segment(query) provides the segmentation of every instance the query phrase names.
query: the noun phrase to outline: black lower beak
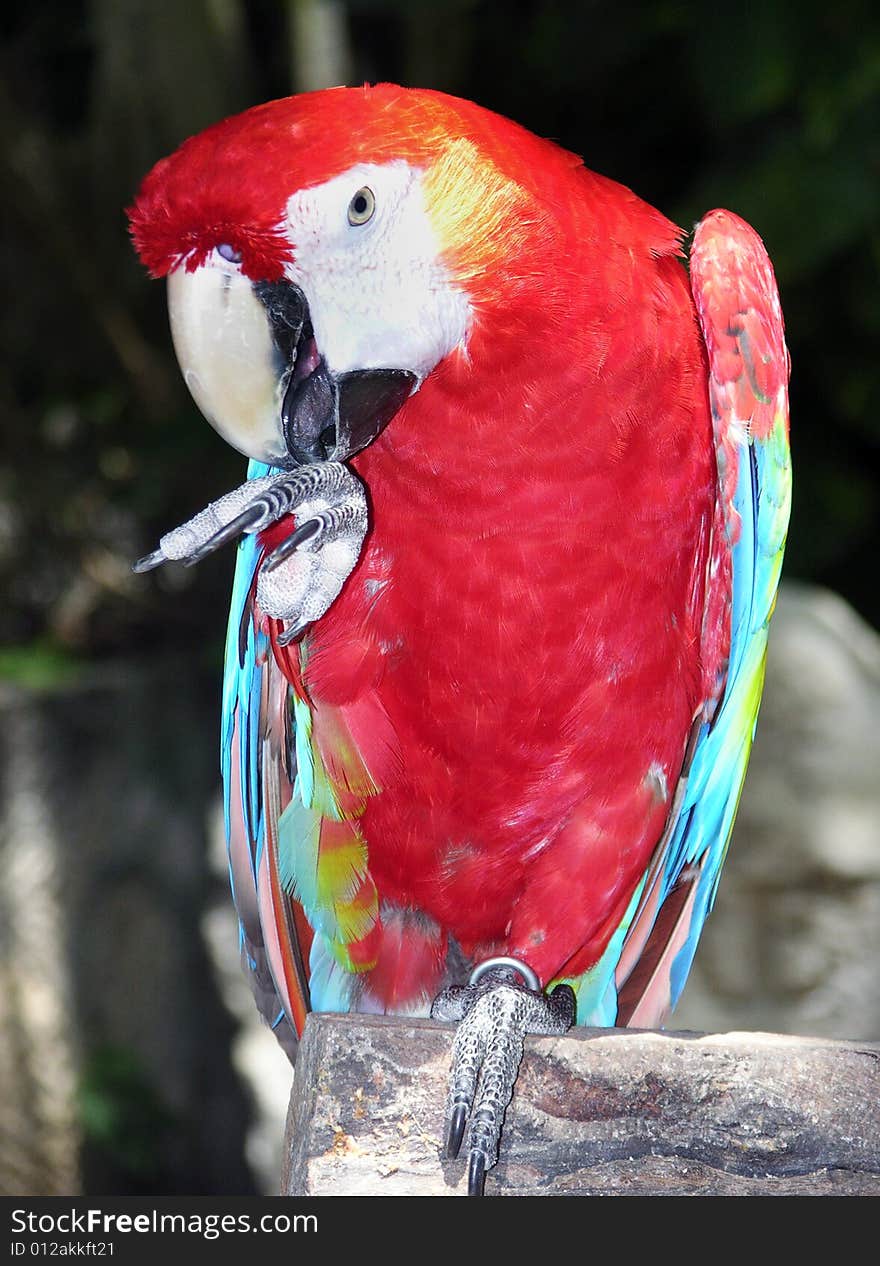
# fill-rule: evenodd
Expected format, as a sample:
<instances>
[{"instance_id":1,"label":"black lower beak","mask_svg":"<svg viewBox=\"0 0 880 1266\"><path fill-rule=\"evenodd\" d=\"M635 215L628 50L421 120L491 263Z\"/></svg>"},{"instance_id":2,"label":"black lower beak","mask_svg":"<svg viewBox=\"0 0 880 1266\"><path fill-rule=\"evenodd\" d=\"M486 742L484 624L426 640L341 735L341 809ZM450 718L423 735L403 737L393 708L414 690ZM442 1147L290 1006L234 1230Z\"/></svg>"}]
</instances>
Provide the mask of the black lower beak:
<instances>
[{"instance_id":1,"label":"black lower beak","mask_svg":"<svg viewBox=\"0 0 880 1266\"><path fill-rule=\"evenodd\" d=\"M417 375L405 370L380 368L359 370L336 375L329 370L315 342L307 300L301 288L286 280L256 283L253 290L266 311L277 360L277 370L284 389L281 416L281 428L290 466L333 460L343 462L372 442L401 407L416 385Z\"/></svg>"},{"instance_id":2,"label":"black lower beak","mask_svg":"<svg viewBox=\"0 0 880 1266\"><path fill-rule=\"evenodd\" d=\"M417 379L413 372L396 369L368 369L332 375L322 357L308 376L298 380L291 379L284 398L282 410L282 426L287 447L293 461L298 464L309 464L326 460L344 461L371 443L380 433L410 395Z\"/></svg>"}]
</instances>

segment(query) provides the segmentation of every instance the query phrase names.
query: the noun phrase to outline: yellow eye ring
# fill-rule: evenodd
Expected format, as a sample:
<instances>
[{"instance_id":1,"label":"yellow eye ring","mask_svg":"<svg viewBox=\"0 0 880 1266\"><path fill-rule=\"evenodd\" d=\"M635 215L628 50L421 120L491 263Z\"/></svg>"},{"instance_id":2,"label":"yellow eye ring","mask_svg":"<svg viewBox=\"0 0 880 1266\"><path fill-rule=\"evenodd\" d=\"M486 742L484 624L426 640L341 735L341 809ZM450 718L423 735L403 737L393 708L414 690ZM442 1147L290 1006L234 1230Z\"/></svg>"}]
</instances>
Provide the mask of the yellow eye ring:
<instances>
[{"instance_id":1,"label":"yellow eye ring","mask_svg":"<svg viewBox=\"0 0 880 1266\"><path fill-rule=\"evenodd\" d=\"M371 219L375 210L375 197L372 190L365 185L353 195L348 207L348 222L353 226L363 225Z\"/></svg>"}]
</instances>

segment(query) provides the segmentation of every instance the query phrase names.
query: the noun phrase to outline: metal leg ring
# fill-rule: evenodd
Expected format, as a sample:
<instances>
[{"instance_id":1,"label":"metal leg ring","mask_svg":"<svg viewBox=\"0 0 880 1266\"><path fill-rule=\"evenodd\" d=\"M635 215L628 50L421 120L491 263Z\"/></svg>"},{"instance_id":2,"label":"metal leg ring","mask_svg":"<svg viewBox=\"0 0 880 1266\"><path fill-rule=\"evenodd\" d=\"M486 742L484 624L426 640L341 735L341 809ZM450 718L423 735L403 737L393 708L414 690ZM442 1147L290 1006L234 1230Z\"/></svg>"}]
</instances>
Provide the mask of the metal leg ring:
<instances>
[{"instance_id":1,"label":"metal leg ring","mask_svg":"<svg viewBox=\"0 0 880 1266\"><path fill-rule=\"evenodd\" d=\"M535 972L526 964L512 957L500 956L484 960L474 968L469 978L469 985L475 985L483 975L494 968L503 967L511 969L519 974L524 984L528 989L540 992L541 987L539 979Z\"/></svg>"}]
</instances>

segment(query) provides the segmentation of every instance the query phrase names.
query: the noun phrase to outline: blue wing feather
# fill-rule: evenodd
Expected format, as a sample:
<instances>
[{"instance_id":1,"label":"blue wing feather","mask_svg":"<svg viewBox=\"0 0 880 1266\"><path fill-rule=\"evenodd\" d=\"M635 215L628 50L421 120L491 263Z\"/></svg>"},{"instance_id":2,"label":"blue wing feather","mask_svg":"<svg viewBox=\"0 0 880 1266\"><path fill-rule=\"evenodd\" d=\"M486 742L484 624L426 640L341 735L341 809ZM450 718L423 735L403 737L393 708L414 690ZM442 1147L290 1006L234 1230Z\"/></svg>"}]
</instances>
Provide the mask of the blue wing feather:
<instances>
[{"instance_id":1,"label":"blue wing feather","mask_svg":"<svg viewBox=\"0 0 880 1266\"><path fill-rule=\"evenodd\" d=\"M277 893L277 859L265 855L275 832L280 803L279 780L289 785L294 771L283 768L290 759L277 735L287 727L286 686L280 694L284 716L269 716L266 709L278 708L278 691L272 692L273 675L278 675L266 629L253 618L254 581L263 550L256 536L246 534L238 545L226 641L221 718L221 771L224 795L224 812L231 890L239 918L241 954L260 1010L290 1054L293 1049L292 991L285 978L284 959L292 951L287 899ZM272 472L266 465L251 460L247 477L255 478ZM279 921L278 904L284 907Z\"/></svg>"},{"instance_id":2,"label":"blue wing feather","mask_svg":"<svg viewBox=\"0 0 880 1266\"><path fill-rule=\"evenodd\" d=\"M719 472L719 494L723 516L715 525L724 538L712 545L730 550L730 649L723 691L717 705L710 699L695 723L695 731L667 828L643 880L637 910L629 910L618 931L620 953L606 968L617 989L617 1023L652 1027L663 1023L684 988L705 920L713 904L730 839L750 755L764 678L768 632L778 586L790 508L791 476L788 437L788 360L775 281L763 245L750 227L728 212L714 212L697 227L692 255L692 284L709 357L709 388ZM584 997L578 1018L580 1023L608 1023L608 1002L596 1008L602 989L596 984ZM765 395L755 377L759 371L775 386L772 395Z\"/></svg>"},{"instance_id":3,"label":"blue wing feather","mask_svg":"<svg viewBox=\"0 0 880 1266\"><path fill-rule=\"evenodd\" d=\"M268 647L265 633L258 631L249 617L249 606L260 550L256 536L243 536L238 545L225 649L220 748L226 834L229 841L233 814L241 814L247 834L252 842L254 881L259 851L263 842L262 801L259 773L259 747L260 701L262 689L261 673ZM234 783L231 766L235 747L233 740L236 723L245 741L238 744L238 773L241 796L237 804L232 802ZM248 479L269 473L269 467L252 460L248 468Z\"/></svg>"}]
</instances>

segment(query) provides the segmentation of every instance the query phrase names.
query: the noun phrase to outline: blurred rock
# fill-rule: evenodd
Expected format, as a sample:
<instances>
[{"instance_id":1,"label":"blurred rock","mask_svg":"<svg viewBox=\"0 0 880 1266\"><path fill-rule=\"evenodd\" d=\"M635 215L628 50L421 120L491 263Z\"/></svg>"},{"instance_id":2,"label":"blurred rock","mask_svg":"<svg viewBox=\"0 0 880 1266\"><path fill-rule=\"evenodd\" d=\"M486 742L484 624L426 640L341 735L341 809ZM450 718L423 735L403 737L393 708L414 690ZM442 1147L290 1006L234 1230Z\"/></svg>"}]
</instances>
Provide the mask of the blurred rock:
<instances>
[{"instance_id":1,"label":"blurred rock","mask_svg":"<svg viewBox=\"0 0 880 1266\"><path fill-rule=\"evenodd\" d=\"M246 1091L229 1063L234 1024L220 1001L199 923L216 889L206 857L206 807L216 791L217 765L213 743L216 683L182 663L174 665L106 667L89 682L35 691L4 685L0 696L3 796L0 836L0 1057L0 1191L9 1194L160 1194L251 1193L255 1186L242 1156L250 1109Z\"/></svg>"},{"instance_id":2,"label":"blurred rock","mask_svg":"<svg viewBox=\"0 0 880 1266\"><path fill-rule=\"evenodd\" d=\"M676 1028L715 1031L736 1028L858 1039L880 1038L880 638L839 596L822 589L790 583L783 586L771 629L766 686L750 768L714 911L707 922L691 976L673 1021Z\"/></svg>"},{"instance_id":3,"label":"blurred rock","mask_svg":"<svg viewBox=\"0 0 880 1266\"><path fill-rule=\"evenodd\" d=\"M209 832L211 866L218 881L215 899L204 914L203 930L213 963L222 1000L237 1024L230 1051L233 1067L249 1089L254 1107L245 1138L245 1156L258 1188L265 1195L276 1195L284 1156L284 1128L293 1078L293 1067L271 1029L261 1021L240 957L238 920L229 890L227 857L221 798L218 794L211 817Z\"/></svg>"}]
</instances>

